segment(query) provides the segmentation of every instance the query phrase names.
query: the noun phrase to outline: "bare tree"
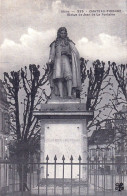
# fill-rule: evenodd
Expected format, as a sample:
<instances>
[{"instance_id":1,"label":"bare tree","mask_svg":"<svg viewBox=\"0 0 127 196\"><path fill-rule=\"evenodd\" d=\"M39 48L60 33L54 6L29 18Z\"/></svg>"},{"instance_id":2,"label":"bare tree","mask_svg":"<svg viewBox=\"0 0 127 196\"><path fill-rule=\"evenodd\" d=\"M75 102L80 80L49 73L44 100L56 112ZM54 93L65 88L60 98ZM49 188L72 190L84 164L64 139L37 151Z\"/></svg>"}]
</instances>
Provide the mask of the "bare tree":
<instances>
[{"instance_id":1,"label":"bare tree","mask_svg":"<svg viewBox=\"0 0 127 196\"><path fill-rule=\"evenodd\" d=\"M39 123L37 118L34 117L33 112L34 110L38 109L38 107L42 101L45 101L45 97L46 93L45 92L44 85L47 83L48 79L49 70L47 66L43 68L43 72L41 75L40 71L40 67L33 64L28 67L23 68L22 67L20 71L12 71L9 75L8 73L4 73L4 84L6 88L10 110L10 119L11 123L10 127L13 134L13 142L9 145L10 151L10 156L11 160L17 161L19 163L25 163L23 164L28 163L29 159L29 157L36 153L39 148L39 143L40 143L39 139L40 129ZM20 164L19 165L19 170L18 168L21 185L23 181L24 182L27 183L27 170L28 168L24 165L23 169Z\"/></svg>"},{"instance_id":2,"label":"bare tree","mask_svg":"<svg viewBox=\"0 0 127 196\"><path fill-rule=\"evenodd\" d=\"M114 112L114 127L116 135L115 140L115 144L116 142L118 147L119 146L120 154L123 154L124 150L126 150L127 142L127 64L122 64L118 65L114 62L112 63L110 63L110 64L112 68L113 73L117 82L118 87L116 93L114 90L114 95L112 100L111 101L111 107L113 108Z\"/></svg>"},{"instance_id":3,"label":"bare tree","mask_svg":"<svg viewBox=\"0 0 127 196\"><path fill-rule=\"evenodd\" d=\"M122 92L125 97L125 98L127 102L127 63L126 65L124 64L116 65L116 64L115 62L111 63L109 62L111 65L113 73L118 83L119 87L122 91Z\"/></svg>"},{"instance_id":4,"label":"bare tree","mask_svg":"<svg viewBox=\"0 0 127 196\"><path fill-rule=\"evenodd\" d=\"M105 67L105 63L103 61L97 60L93 62L92 67L91 67L88 69L86 69L87 63L89 61L87 61L82 58L81 59L81 78L82 84L88 77L88 85L86 95L87 93L86 109L89 110L95 110L96 106L100 103L101 99L99 98L101 97L100 95L104 90L110 83L110 81L107 82L106 85L102 85L104 84L104 81L109 74L110 68L110 66L108 66L107 70Z\"/></svg>"},{"instance_id":5,"label":"bare tree","mask_svg":"<svg viewBox=\"0 0 127 196\"><path fill-rule=\"evenodd\" d=\"M102 106L96 105L95 109L95 113L93 121L92 121L88 124L88 128L95 127L96 130L98 128L103 130L102 127L104 127L105 122L108 121L111 123L114 130L114 139L107 144L109 147L112 143L116 144L117 149L119 144L121 151L120 153L124 151L125 150L125 146L127 146L127 98L127 65L123 65L123 64L117 66L115 62L111 63L110 61L108 62L109 66L113 69L110 69L110 75L113 81L114 82L109 81L107 90L105 89L102 94L104 95L105 94L107 98L106 100L106 104L102 104ZM99 94L99 99L101 99L101 90ZM100 112L96 113L97 109ZM103 118L102 116L103 113Z\"/></svg>"},{"instance_id":6,"label":"bare tree","mask_svg":"<svg viewBox=\"0 0 127 196\"><path fill-rule=\"evenodd\" d=\"M117 132L115 132L114 139L107 144L109 147L112 143L119 142L123 139L127 140L126 139L125 134L127 129L126 120L127 116L126 114L127 112L122 112L121 109L122 105L127 103L126 99L127 99L126 95L127 81L127 75L126 71L127 69L126 65L122 65L116 66L116 63L112 63L108 62L108 66L106 69L105 63L98 60L94 61L91 67L87 69L87 62L89 61L85 61L82 57L81 62L82 78L82 82L86 82L86 79L88 79L88 83L86 95L86 106L87 110L93 110L94 112L94 116L93 120L89 121L88 126L87 124L88 131L101 129L102 131L105 129L105 125L106 121L111 123L113 128L114 128L114 131L117 130ZM115 78L117 79L118 85L114 82ZM105 99L106 97L106 102L101 100Z\"/></svg>"}]
</instances>

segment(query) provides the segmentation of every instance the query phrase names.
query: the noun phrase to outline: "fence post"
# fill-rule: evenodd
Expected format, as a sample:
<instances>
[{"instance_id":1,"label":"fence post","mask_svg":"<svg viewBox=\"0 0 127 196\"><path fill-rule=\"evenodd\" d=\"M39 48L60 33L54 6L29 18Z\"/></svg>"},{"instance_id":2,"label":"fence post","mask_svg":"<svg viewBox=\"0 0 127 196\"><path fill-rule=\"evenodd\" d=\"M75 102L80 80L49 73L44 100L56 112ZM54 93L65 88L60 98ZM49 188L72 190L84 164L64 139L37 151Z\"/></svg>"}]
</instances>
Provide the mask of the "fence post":
<instances>
[{"instance_id":1,"label":"fence post","mask_svg":"<svg viewBox=\"0 0 127 196\"><path fill-rule=\"evenodd\" d=\"M16 165L14 163L14 191L16 191L16 172L15 171Z\"/></svg>"},{"instance_id":2,"label":"fence post","mask_svg":"<svg viewBox=\"0 0 127 196\"><path fill-rule=\"evenodd\" d=\"M23 184L23 178L24 166L22 162L22 168L21 181L21 186L22 196L24 195L23 192L23 187L24 189Z\"/></svg>"},{"instance_id":3,"label":"fence post","mask_svg":"<svg viewBox=\"0 0 127 196\"><path fill-rule=\"evenodd\" d=\"M40 165L38 163L37 175L38 187L38 196L40 191L39 189L40 179L39 180L40 174L39 176L40 172L40 166L39 168Z\"/></svg>"},{"instance_id":4,"label":"fence post","mask_svg":"<svg viewBox=\"0 0 127 196\"><path fill-rule=\"evenodd\" d=\"M63 162L63 189L62 193L64 196L64 168L65 162L64 164L65 159L64 154L62 158Z\"/></svg>"},{"instance_id":5,"label":"fence post","mask_svg":"<svg viewBox=\"0 0 127 196\"><path fill-rule=\"evenodd\" d=\"M72 184L73 172L73 158L72 154L70 159L71 163L71 196L72 196Z\"/></svg>"},{"instance_id":6,"label":"fence post","mask_svg":"<svg viewBox=\"0 0 127 196\"><path fill-rule=\"evenodd\" d=\"M30 182L29 184L30 190L30 196L31 196L31 190L32 180L31 175L32 171L33 167L32 169L32 164L30 162L29 166L30 170L29 168L30 176L29 175L30 179L29 178Z\"/></svg>"},{"instance_id":7,"label":"fence post","mask_svg":"<svg viewBox=\"0 0 127 196\"><path fill-rule=\"evenodd\" d=\"M15 176L14 176L15 174L14 169L15 171L15 164L12 164L11 168L12 166L12 177L11 175L12 179L12 182L11 180L12 186L12 192L14 195L15 189Z\"/></svg>"},{"instance_id":8,"label":"fence post","mask_svg":"<svg viewBox=\"0 0 127 196\"><path fill-rule=\"evenodd\" d=\"M112 195L113 193L114 187L113 189L114 185L114 164L113 166L114 161L113 150L112 151L112 159L111 157L112 163Z\"/></svg>"},{"instance_id":9,"label":"fence post","mask_svg":"<svg viewBox=\"0 0 127 196\"><path fill-rule=\"evenodd\" d=\"M48 164L49 158L47 154L46 161L46 196L48 193Z\"/></svg>"},{"instance_id":10,"label":"fence post","mask_svg":"<svg viewBox=\"0 0 127 196\"><path fill-rule=\"evenodd\" d=\"M106 185L105 176L106 175L105 172L106 172L105 167L106 163L105 165L106 161L106 155L104 154L104 196L105 196L105 190L106 186L105 185Z\"/></svg>"},{"instance_id":11,"label":"fence post","mask_svg":"<svg viewBox=\"0 0 127 196\"><path fill-rule=\"evenodd\" d=\"M54 161L54 196L56 195L56 164L57 158L55 154Z\"/></svg>"},{"instance_id":12,"label":"fence post","mask_svg":"<svg viewBox=\"0 0 127 196\"><path fill-rule=\"evenodd\" d=\"M92 165L91 166L92 162L91 157L91 153L90 151L89 161L90 165L89 166L89 181L91 184L91 177Z\"/></svg>"},{"instance_id":13,"label":"fence post","mask_svg":"<svg viewBox=\"0 0 127 196\"><path fill-rule=\"evenodd\" d=\"M97 149L96 151L96 157L95 158L96 162L94 163L96 163L95 170L95 191L97 196Z\"/></svg>"},{"instance_id":14,"label":"fence post","mask_svg":"<svg viewBox=\"0 0 127 196\"><path fill-rule=\"evenodd\" d=\"M80 187L81 175L81 159L82 161L80 154L78 159L79 161L79 196L80 196Z\"/></svg>"},{"instance_id":15,"label":"fence post","mask_svg":"<svg viewBox=\"0 0 127 196\"><path fill-rule=\"evenodd\" d=\"M90 173L89 175L90 171L89 173L90 164L89 166L90 162L90 158L88 153L87 162L87 195L89 195L89 177Z\"/></svg>"}]
</instances>

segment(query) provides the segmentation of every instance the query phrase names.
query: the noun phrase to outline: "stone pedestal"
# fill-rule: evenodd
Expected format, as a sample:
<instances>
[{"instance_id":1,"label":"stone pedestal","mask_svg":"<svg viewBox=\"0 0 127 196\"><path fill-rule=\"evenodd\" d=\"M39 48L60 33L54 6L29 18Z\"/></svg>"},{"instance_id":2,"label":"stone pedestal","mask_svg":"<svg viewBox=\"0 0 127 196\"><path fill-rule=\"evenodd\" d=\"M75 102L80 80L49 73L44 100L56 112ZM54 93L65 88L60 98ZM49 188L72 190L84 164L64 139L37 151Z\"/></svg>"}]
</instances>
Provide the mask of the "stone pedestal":
<instances>
[{"instance_id":1,"label":"stone pedestal","mask_svg":"<svg viewBox=\"0 0 127 196\"><path fill-rule=\"evenodd\" d=\"M35 111L34 114L37 118L41 119L41 162L46 162L46 157L48 154L49 158L49 162L54 162L54 157L56 154L57 158L57 162L62 163L62 157L64 154L65 158L65 163L70 163L70 158L72 154L73 158L73 163L78 163L79 161L78 159L80 154L82 160L80 161L86 163L87 161L87 121L91 118L93 117L93 112L90 112L86 111L86 106L78 100L63 100L61 101L50 101L46 104L41 104L41 108L40 111ZM81 178L86 179L87 174L86 167L87 166L82 166L81 171ZM79 178L78 175L79 171L79 167L74 166L73 171L73 178ZM65 178L70 178L71 174L70 173L70 166L65 166ZM49 171L48 169L49 177L49 178L53 178L54 176L54 168L53 166L49 166ZM58 178L62 178L62 168L57 166L57 170L56 177ZM41 173L41 177L45 177L45 168L42 167Z\"/></svg>"}]
</instances>

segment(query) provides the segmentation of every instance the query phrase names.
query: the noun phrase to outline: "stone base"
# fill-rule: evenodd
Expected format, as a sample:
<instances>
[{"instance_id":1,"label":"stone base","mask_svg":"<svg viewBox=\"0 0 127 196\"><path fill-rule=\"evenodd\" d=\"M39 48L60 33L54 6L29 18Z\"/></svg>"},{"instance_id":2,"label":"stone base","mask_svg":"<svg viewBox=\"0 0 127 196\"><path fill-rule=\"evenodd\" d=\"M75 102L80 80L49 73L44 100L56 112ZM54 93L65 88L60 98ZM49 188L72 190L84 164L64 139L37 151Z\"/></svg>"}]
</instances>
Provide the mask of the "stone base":
<instances>
[{"instance_id":1,"label":"stone base","mask_svg":"<svg viewBox=\"0 0 127 196\"><path fill-rule=\"evenodd\" d=\"M76 103L74 104L79 103L77 104L81 103L80 99L74 98L76 99L66 99L68 98L64 99L63 99L59 97L60 98L49 99L47 103L48 104L69 104Z\"/></svg>"},{"instance_id":2,"label":"stone base","mask_svg":"<svg viewBox=\"0 0 127 196\"><path fill-rule=\"evenodd\" d=\"M78 163L79 161L78 159L80 155L82 159L81 161L85 163L87 162L87 120L93 117L93 112L86 111L86 104L82 103L81 104L79 99L61 99L61 101L55 100L51 99L53 100L49 100L47 104L41 104L41 108L40 111L38 111L34 112L34 114L37 118L41 120L41 158L40 156L41 162L46 162L46 157L48 154L49 158L49 162L54 162L54 158L56 154L57 158L57 162L62 162L62 157L64 154L65 158L65 163L69 162L70 164L70 160L71 154L73 157L73 162ZM84 179L88 178L87 177L87 170L85 165L82 169L81 176ZM67 175L65 174L65 178L70 178L70 167L66 168L65 172L67 171ZM53 178L54 172L53 168L48 170L49 174L49 178ZM61 178L62 172L62 166L61 169L57 169L57 178ZM41 168L41 177L44 178L46 173L45 168ZM75 169L74 174L74 179L78 175L78 171L79 170Z\"/></svg>"}]
</instances>

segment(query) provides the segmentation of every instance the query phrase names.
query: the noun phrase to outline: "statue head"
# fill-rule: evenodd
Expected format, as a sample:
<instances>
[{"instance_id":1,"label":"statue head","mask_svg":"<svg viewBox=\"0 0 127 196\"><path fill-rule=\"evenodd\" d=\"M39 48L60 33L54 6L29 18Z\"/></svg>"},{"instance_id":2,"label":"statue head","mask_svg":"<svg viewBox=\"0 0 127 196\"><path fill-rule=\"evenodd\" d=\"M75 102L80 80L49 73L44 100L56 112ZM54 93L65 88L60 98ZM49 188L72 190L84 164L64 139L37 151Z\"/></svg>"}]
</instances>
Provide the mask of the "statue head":
<instances>
[{"instance_id":1,"label":"statue head","mask_svg":"<svg viewBox=\"0 0 127 196\"><path fill-rule=\"evenodd\" d=\"M67 29L64 27L60 27L57 32L57 38L66 38L67 36Z\"/></svg>"}]
</instances>

